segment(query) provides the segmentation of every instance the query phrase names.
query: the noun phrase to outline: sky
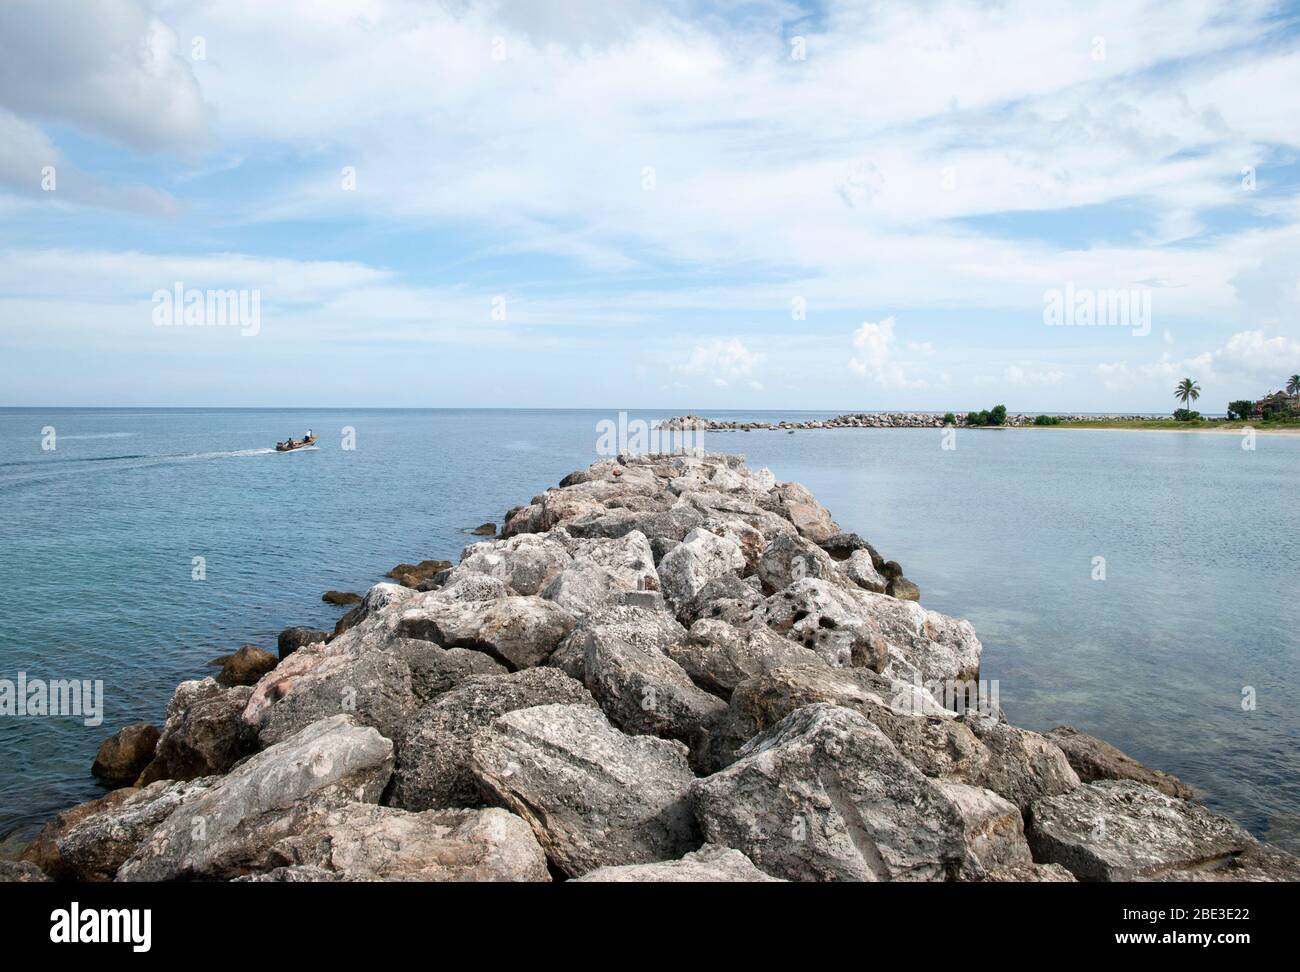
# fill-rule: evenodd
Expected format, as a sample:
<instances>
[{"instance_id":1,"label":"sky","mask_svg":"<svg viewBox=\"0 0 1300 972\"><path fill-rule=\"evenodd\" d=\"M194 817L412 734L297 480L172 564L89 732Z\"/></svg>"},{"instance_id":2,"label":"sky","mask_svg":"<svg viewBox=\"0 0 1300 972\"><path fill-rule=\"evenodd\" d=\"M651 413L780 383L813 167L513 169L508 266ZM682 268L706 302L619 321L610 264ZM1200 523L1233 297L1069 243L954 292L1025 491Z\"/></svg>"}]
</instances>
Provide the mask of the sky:
<instances>
[{"instance_id":1,"label":"sky","mask_svg":"<svg viewBox=\"0 0 1300 972\"><path fill-rule=\"evenodd\" d=\"M5 0L0 5L0 406L514 407L864 410L873 409L1168 412L1177 380L1194 377L1206 412L1277 389L1300 370L1300 6L1265 1L913 2L630 0ZM231 324L207 298L235 292L247 316Z\"/></svg>"}]
</instances>

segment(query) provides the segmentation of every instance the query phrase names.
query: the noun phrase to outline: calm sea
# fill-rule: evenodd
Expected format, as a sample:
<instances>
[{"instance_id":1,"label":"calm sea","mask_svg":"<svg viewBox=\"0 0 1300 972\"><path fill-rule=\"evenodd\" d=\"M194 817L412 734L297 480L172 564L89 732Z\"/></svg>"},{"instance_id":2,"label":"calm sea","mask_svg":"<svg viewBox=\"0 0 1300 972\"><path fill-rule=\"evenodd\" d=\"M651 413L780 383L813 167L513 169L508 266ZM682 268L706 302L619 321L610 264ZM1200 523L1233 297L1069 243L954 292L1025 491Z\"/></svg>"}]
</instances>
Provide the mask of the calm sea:
<instances>
[{"instance_id":1,"label":"calm sea","mask_svg":"<svg viewBox=\"0 0 1300 972\"><path fill-rule=\"evenodd\" d=\"M1300 851L1300 714L1295 706L1300 651L1300 438L1260 437L1251 452L1233 435L1045 430L960 431L956 450L943 450L937 430L844 430L710 434L708 449L744 452L753 464L807 484L845 527L867 537L920 585L925 606L971 619L985 644L983 676L998 680L1000 700L1013 722L1035 728L1072 723L1193 784L1206 802L1265 837ZM56 810L100 794L88 772L99 741L125 723L160 720L176 682L208 673L207 661L248 642L274 649L275 635L288 625L331 626L342 611L319 601L326 589L363 591L398 561L456 557L473 528L595 459L596 423L612 414L580 411L410 410L97 410L5 409L0 419L0 677L103 679L105 723L92 729L76 718L0 718L0 837L23 838ZM321 437L315 448L281 456L269 447L310 427ZM793 413L708 413L719 418L793 417ZM54 450L41 448L46 426L56 433ZM345 429L355 430L355 449L343 449ZM206 579L192 579L200 556Z\"/></svg>"}]
</instances>

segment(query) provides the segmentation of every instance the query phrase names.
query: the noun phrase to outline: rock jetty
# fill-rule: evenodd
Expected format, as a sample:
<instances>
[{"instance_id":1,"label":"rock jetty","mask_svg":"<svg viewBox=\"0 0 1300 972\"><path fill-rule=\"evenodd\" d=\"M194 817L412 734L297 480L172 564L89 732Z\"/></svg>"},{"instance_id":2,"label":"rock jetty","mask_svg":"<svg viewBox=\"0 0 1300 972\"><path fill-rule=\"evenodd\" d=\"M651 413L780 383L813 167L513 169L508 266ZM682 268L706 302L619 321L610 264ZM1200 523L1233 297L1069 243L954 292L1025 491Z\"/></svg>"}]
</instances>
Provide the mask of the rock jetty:
<instances>
[{"instance_id":1,"label":"rock jetty","mask_svg":"<svg viewBox=\"0 0 1300 972\"><path fill-rule=\"evenodd\" d=\"M604 458L507 514L500 537L469 544L455 565L432 561L403 566L364 595L347 628L333 635L298 627L282 637L278 652L228 658L222 676L180 685L157 734L133 726L101 751L100 772L110 780L140 770L134 782L53 818L18 863L0 869L6 880L170 881L851 881L1295 880L1298 862L1198 804L1183 783L1067 726L1046 735L1013 726L996 706L955 704L950 689L979 679L981 645L970 623L927 610L899 565L838 525L807 489L727 455Z\"/></svg>"},{"instance_id":2,"label":"rock jetty","mask_svg":"<svg viewBox=\"0 0 1300 972\"><path fill-rule=\"evenodd\" d=\"M785 431L845 428L940 428L947 424L942 413L918 412L861 412L844 414L826 419L770 422L760 421L732 421L708 419L693 415L675 416L657 423L656 428L666 431ZM1007 427L1025 427L1033 425L1035 416L1022 414L1008 414L1003 425ZM1080 422L1095 419L1095 416L1061 414L1053 416L1063 422ZM968 424L965 414L955 415L955 426L964 428ZM1148 416L1107 416L1117 420L1140 420Z\"/></svg>"}]
</instances>

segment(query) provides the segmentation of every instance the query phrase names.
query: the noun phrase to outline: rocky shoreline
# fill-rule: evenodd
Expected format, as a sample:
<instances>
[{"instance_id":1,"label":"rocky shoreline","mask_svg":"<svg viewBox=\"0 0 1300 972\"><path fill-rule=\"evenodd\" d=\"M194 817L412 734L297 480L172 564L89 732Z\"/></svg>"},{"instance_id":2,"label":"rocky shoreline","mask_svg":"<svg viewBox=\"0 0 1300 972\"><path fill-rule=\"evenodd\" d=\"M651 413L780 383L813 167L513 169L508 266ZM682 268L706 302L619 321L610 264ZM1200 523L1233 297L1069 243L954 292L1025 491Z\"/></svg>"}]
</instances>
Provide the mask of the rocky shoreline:
<instances>
[{"instance_id":1,"label":"rocky shoreline","mask_svg":"<svg viewBox=\"0 0 1300 972\"><path fill-rule=\"evenodd\" d=\"M162 727L127 726L100 749L95 774L119 789L52 818L18 863L0 863L2 880L489 881L844 881L1297 880L1300 862L1194 801L1190 787L1069 726L1041 734L1012 726L996 706L952 704L978 681L981 646L970 623L926 610L901 568L855 534L843 532L807 489L746 466L741 456L713 455L602 459L507 514L500 538L468 544L456 565L431 559L394 568L395 581L373 586L330 633L295 627L281 634L278 655L250 645L222 658L220 676L181 683Z\"/></svg>"},{"instance_id":2,"label":"rocky shoreline","mask_svg":"<svg viewBox=\"0 0 1300 972\"><path fill-rule=\"evenodd\" d=\"M940 428L950 424L960 427L968 426L966 415L955 415L953 423L947 423L943 414L924 412L863 412L842 414L825 420L783 421L776 422L715 420L693 415L675 416L658 423L657 428L667 431L785 431L845 428ZM1021 414L1008 414L1003 425L1007 427L1021 427L1032 426L1036 416ZM1061 422L1082 422L1092 420L1096 416L1060 414L1051 416ZM1137 415L1108 416L1117 420L1140 420L1148 417Z\"/></svg>"}]
</instances>

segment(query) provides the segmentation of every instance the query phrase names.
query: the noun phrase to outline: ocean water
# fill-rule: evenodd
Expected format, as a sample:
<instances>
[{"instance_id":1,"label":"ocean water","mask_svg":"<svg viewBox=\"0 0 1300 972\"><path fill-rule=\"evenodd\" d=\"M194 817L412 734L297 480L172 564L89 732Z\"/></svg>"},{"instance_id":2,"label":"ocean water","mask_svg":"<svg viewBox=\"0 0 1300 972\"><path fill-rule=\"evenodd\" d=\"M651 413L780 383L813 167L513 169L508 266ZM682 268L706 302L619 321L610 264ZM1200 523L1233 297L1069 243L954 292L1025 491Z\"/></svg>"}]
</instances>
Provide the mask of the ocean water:
<instances>
[{"instance_id":1,"label":"ocean water","mask_svg":"<svg viewBox=\"0 0 1300 972\"><path fill-rule=\"evenodd\" d=\"M779 477L805 482L845 528L863 534L919 584L925 606L972 620L985 646L982 677L998 680L1000 700L1013 722L1036 729L1071 723L1192 784L1206 803L1266 838L1300 851L1300 721L1294 689L1300 665L1300 438L1260 436L1250 452L1232 435L1052 430L962 430L955 450L943 450L938 430L839 430L708 434L709 450L741 452ZM595 459L596 423L612 412L480 410L0 410L0 678L78 678L104 681L105 722L90 728L74 717L0 718L0 840L28 837L51 813L101 793L88 772L99 741L126 723L160 720L176 683L214 671L205 663L248 642L273 650L277 632L293 624L330 627L343 611L319 601L325 589L363 591L398 561L457 557L472 529ZM315 448L274 454L273 442L310 427L321 437ZM781 418L793 413L708 413L715 418ZM41 448L46 426L56 430L55 449ZM205 579L192 577L195 557L204 557ZM355 449L343 449L345 429L355 430Z\"/></svg>"}]
</instances>

